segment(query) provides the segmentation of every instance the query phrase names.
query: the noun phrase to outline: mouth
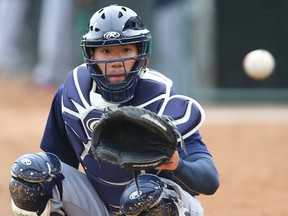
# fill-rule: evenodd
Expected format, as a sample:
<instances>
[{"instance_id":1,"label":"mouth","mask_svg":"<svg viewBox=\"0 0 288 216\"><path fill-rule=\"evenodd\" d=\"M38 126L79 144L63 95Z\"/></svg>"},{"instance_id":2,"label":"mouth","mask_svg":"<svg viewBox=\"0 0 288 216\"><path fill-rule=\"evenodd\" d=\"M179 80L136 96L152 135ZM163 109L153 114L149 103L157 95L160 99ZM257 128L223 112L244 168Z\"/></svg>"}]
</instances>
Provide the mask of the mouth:
<instances>
[{"instance_id":1,"label":"mouth","mask_svg":"<svg viewBox=\"0 0 288 216\"><path fill-rule=\"evenodd\" d=\"M126 76L125 75L124 73L120 74L111 74L107 76L106 77L107 80L111 83L122 82L124 81Z\"/></svg>"},{"instance_id":2,"label":"mouth","mask_svg":"<svg viewBox=\"0 0 288 216\"><path fill-rule=\"evenodd\" d=\"M121 74L117 73L119 74L113 74L107 76L109 77L124 77L126 75L123 73Z\"/></svg>"}]
</instances>

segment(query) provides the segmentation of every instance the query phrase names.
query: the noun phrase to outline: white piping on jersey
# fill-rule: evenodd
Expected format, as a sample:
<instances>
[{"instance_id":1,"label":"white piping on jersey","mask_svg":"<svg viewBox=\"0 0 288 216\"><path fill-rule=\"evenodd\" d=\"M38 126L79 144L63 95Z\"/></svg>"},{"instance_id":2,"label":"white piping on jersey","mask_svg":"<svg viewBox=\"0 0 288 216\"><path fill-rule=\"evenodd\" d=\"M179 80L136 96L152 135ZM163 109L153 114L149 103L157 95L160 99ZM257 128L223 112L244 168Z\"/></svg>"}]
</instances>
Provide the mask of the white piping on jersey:
<instances>
[{"instance_id":1,"label":"white piping on jersey","mask_svg":"<svg viewBox=\"0 0 288 216\"><path fill-rule=\"evenodd\" d=\"M166 106L166 105L169 100L170 96L171 88L173 84L172 80L160 73L154 70L152 70L146 69L148 73L144 73L141 77L143 79L152 79L165 84L166 88L166 93L159 96L149 101L148 101L140 106L138 107L144 107L153 102L162 99L164 99L163 103L160 109L157 114L160 115L162 115Z\"/></svg>"},{"instance_id":2,"label":"white piping on jersey","mask_svg":"<svg viewBox=\"0 0 288 216\"><path fill-rule=\"evenodd\" d=\"M173 84L172 80L160 73L154 70L148 69L147 67L146 72L141 75L141 79L152 79L162 83L165 83L167 87L171 88Z\"/></svg>"},{"instance_id":3,"label":"white piping on jersey","mask_svg":"<svg viewBox=\"0 0 288 216\"><path fill-rule=\"evenodd\" d=\"M76 89L77 89L77 92L80 98L82 103L84 104L84 108L79 104L73 100L71 99L72 102L78 111L79 112L72 111L74 110L69 109L64 106L63 95L62 98L62 113L65 112L66 112L82 120L89 112L88 110L87 112L87 108L89 105L85 99L83 95L84 94L81 94L80 88L77 75L77 69L76 67L73 71L73 77Z\"/></svg>"},{"instance_id":4,"label":"white piping on jersey","mask_svg":"<svg viewBox=\"0 0 288 216\"><path fill-rule=\"evenodd\" d=\"M166 100L167 99L167 95L163 94L161 95L160 95L157 97L156 97L151 100L147 101L147 102L142 104L136 107L144 108L142 107L145 107L150 104L158 100L162 99Z\"/></svg>"},{"instance_id":5,"label":"white piping on jersey","mask_svg":"<svg viewBox=\"0 0 288 216\"><path fill-rule=\"evenodd\" d=\"M90 140L86 143L88 144L86 144L82 142L83 146L84 146L84 150L82 151L81 156L80 155L82 162L87 154L88 156L88 153L91 147L91 140L89 139Z\"/></svg>"},{"instance_id":6,"label":"white piping on jersey","mask_svg":"<svg viewBox=\"0 0 288 216\"><path fill-rule=\"evenodd\" d=\"M79 71L74 69L73 72L73 77L75 85L76 88L82 103L83 103L84 107L86 108L91 107L85 99L85 98L82 93L79 83L77 74L78 72Z\"/></svg>"},{"instance_id":7,"label":"white piping on jersey","mask_svg":"<svg viewBox=\"0 0 288 216\"><path fill-rule=\"evenodd\" d=\"M182 136L183 139L185 139L190 136L198 130L203 124L205 120L205 114L204 110L200 104L195 100L189 97L182 95L175 95L170 98L170 99L177 98L182 98L189 101L187 108L187 109L184 116L180 119L174 120L175 125L181 124L187 122L189 119L191 115L192 104L196 105L200 112L201 119L199 123L190 131ZM193 116L193 113L192 114Z\"/></svg>"},{"instance_id":8,"label":"white piping on jersey","mask_svg":"<svg viewBox=\"0 0 288 216\"><path fill-rule=\"evenodd\" d=\"M174 95L170 97L170 94L171 88L173 84L172 80L171 80L162 74L158 72L153 70L149 70L149 73L144 73L142 77L140 78L147 79L153 79L163 83L163 79L166 86L166 94L160 95L152 100L145 103L138 107L144 107L148 105L150 103L158 100L163 98L164 100L162 105L157 114L159 115L163 115L165 109L168 103L171 99L177 98L181 98L185 100L188 100L188 106L184 116L180 119L175 120L172 122L176 125L178 125L184 123L188 121L191 115L192 104L196 105L199 110L201 115L201 119L198 125L195 127L190 131L182 136L183 140L190 136L198 130L203 124L205 120L205 113L201 105L195 100L187 96L181 95Z\"/></svg>"},{"instance_id":9,"label":"white piping on jersey","mask_svg":"<svg viewBox=\"0 0 288 216\"><path fill-rule=\"evenodd\" d=\"M77 68L73 70L73 77L76 89L81 101L83 105L83 106L71 99L70 99L76 108L78 112L76 112L64 106L63 99L62 97L62 112L66 112L78 118L82 121L82 124L84 124L83 121L86 116L91 110L96 108L102 111L105 107L110 106L119 106L114 104L106 102L102 99L101 95L100 95L92 91L97 88L93 86L92 90L90 92L90 99L91 105L86 101L85 97L84 97L80 87L77 74L78 72ZM89 136L86 131L87 138ZM82 126L85 128L85 125ZM94 103L97 102L97 104Z\"/></svg>"},{"instance_id":10,"label":"white piping on jersey","mask_svg":"<svg viewBox=\"0 0 288 216\"><path fill-rule=\"evenodd\" d=\"M90 106L83 95L81 90L80 87L77 74L78 72L77 68L73 70L73 78L77 92L79 96L81 101L84 106L80 105L80 104L73 100L71 100L78 112L76 112L64 106L63 95L62 98L62 113L65 112L66 112L80 119L83 126L83 128L85 128L84 121L83 121L86 116L93 108L94 107ZM91 146L91 139L89 135L85 129L86 136L88 139L88 140L87 144L83 143L84 149L80 156L83 161L86 155L87 155L89 150ZM79 137L79 136L67 122L65 120L65 124L69 126L74 133Z\"/></svg>"}]
</instances>

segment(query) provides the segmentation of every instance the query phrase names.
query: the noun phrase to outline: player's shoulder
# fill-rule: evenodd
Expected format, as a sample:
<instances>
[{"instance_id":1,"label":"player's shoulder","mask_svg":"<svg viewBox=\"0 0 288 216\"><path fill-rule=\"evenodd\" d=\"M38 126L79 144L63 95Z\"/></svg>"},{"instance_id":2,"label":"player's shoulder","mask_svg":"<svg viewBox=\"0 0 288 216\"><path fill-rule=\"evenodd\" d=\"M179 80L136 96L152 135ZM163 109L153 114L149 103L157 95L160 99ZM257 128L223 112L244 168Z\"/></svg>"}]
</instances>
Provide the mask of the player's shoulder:
<instances>
[{"instance_id":1,"label":"player's shoulder","mask_svg":"<svg viewBox=\"0 0 288 216\"><path fill-rule=\"evenodd\" d=\"M89 101L89 94L91 90L93 83L90 73L85 64L81 64L75 68L68 74L63 86L63 101L65 105L67 105L75 102L81 105L83 105L83 101ZM72 104L71 105L72 108Z\"/></svg>"},{"instance_id":2,"label":"player's shoulder","mask_svg":"<svg viewBox=\"0 0 288 216\"><path fill-rule=\"evenodd\" d=\"M87 68L85 64L81 64L75 68L68 74L66 79L64 83L64 92L68 93L69 92L73 92L73 90L85 93L90 91L92 83L92 80L90 72Z\"/></svg>"},{"instance_id":3,"label":"player's shoulder","mask_svg":"<svg viewBox=\"0 0 288 216\"><path fill-rule=\"evenodd\" d=\"M173 118L176 126L181 133L184 139L188 137L194 133L201 127L205 120L205 114L204 110L200 104L194 99L188 96L176 94L175 94L171 96L170 96L168 100L165 101L165 104L163 104L162 111L160 109L160 112Z\"/></svg>"},{"instance_id":4,"label":"player's shoulder","mask_svg":"<svg viewBox=\"0 0 288 216\"><path fill-rule=\"evenodd\" d=\"M170 88L172 87L173 83L171 79L167 77L163 74L153 69L149 68L147 68L144 73L140 76L140 79L144 81L152 81L158 83L164 84L168 86Z\"/></svg>"},{"instance_id":5,"label":"player's shoulder","mask_svg":"<svg viewBox=\"0 0 288 216\"><path fill-rule=\"evenodd\" d=\"M160 115L167 115L172 117L178 129L181 133L184 139L188 137L197 131L201 127L205 120L205 113L200 103L191 97L179 94L173 91L173 83L171 79L160 73L154 70L149 69L142 75L137 89L136 89L138 102L141 101L141 103L146 105L145 108L155 111ZM140 98L143 100L138 100ZM138 97L139 94L141 97Z\"/></svg>"},{"instance_id":6,"label":"player's shoulder","mask_svg":"<svg viewBox=\"0 0 288 216\"><path fill-rule=\"evenodd\" d=\"M126 104L124 105L142 106L155 112L157 112L158 107L162 104L165 99L165 98L169 97L171 93L172 81L168 78L162 74L158 72L151 69L147 69L140 75L140 79L138 82L135 90L134 97Z\"/></svg>"}]
</instances>

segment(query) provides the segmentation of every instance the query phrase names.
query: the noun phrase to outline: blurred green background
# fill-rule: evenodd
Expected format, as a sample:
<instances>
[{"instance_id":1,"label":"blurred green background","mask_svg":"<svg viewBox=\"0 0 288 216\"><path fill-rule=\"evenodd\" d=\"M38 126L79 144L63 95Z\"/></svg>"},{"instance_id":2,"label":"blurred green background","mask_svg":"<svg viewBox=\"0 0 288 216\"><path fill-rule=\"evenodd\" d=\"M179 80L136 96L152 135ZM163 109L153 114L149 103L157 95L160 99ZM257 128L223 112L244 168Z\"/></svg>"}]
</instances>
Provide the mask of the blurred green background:
<instances>
[{"instance_id":1,"label":"blurred green background","mask_svg":"<svg viewBox=\"0 0 288 216\"><path fill-rule=\"evenodd\" d=\"M63 26L63 28L76 28L75 47L76 59L70 69L83 62L80 45L81 35L85 32L89 19L95 11L102 7L112 4L125 5L136 11L143 21L147 28L151 30L153 37L153 48L150 67L155 69L168 76L173 80L175 89L180 93L192 96L198 100L206 103L221 102L246 102L257 103L266 102L279 104L288 102L288 28L287 24L288 18L288 0L279 0L275 1L267 0L162 0L104 0L100 1L94 0L70 0L75 2L77 9L75 26ZM274 55L276 63L275 71L270 77L262 81L253 80L245 74L242 66L244 55L255 49L266 49ZM19 44L25 48L27 54L28 70L37 60L37 35L41 1L35 0L26 0L31 2L28 13L26 17L27 21L26 32ZM64 35L58 40L64 40L70 35Z\"/></svg>"}]
</instances>

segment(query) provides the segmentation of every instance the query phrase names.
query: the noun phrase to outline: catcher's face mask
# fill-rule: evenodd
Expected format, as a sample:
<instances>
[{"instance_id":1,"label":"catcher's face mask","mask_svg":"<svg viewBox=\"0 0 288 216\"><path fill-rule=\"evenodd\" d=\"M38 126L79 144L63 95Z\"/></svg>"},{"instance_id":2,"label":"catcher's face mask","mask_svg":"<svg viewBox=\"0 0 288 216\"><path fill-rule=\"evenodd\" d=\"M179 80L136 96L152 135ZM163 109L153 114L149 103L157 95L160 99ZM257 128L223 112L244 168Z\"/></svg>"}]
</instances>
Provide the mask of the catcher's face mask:
<instances>
[{"instance_id":1,"label":"catcher's face mask","mask_svg":"<svg viewBox=\"0 0 288 216\"><path fill-rule=\"evenodd\" d=\"M140 75L148 63L148 59L150 55L151 39L151 35L149 30L145 28L141 20L134 11L126 7L113 5L103 8L98 11L91 17L87 33L83 35L81 43L84 59L93 79L95 80L99 91L104 100L114 103L122 103L128 101L134 96L134 92ZM119 47L119 45L124 46L137 46L137 55L125 56L121 56L116 59L111 58L104 60L95 59L93 55L96 50L108 48L115 46ZM117 64L124 69L117 74L109 74L109 64ZM134 63L131 69L127 67L129 61Z\"/></svg>"},{"instance_id":2,"label":"catcher's face mask","mask_svg":"<svg viewBox=\"0 0 288 216\"><path fill-rule=\"evenodd\" d=\"M131 71L136 61L138 54L138 50L136 44L130 44L126 45L106 47L102 47L95 50L92 57L97 61L97 65L106 79L110 84L119 83L125 82L131 73L135 73L135 71Z\"/></svg>"}]
</instances>

